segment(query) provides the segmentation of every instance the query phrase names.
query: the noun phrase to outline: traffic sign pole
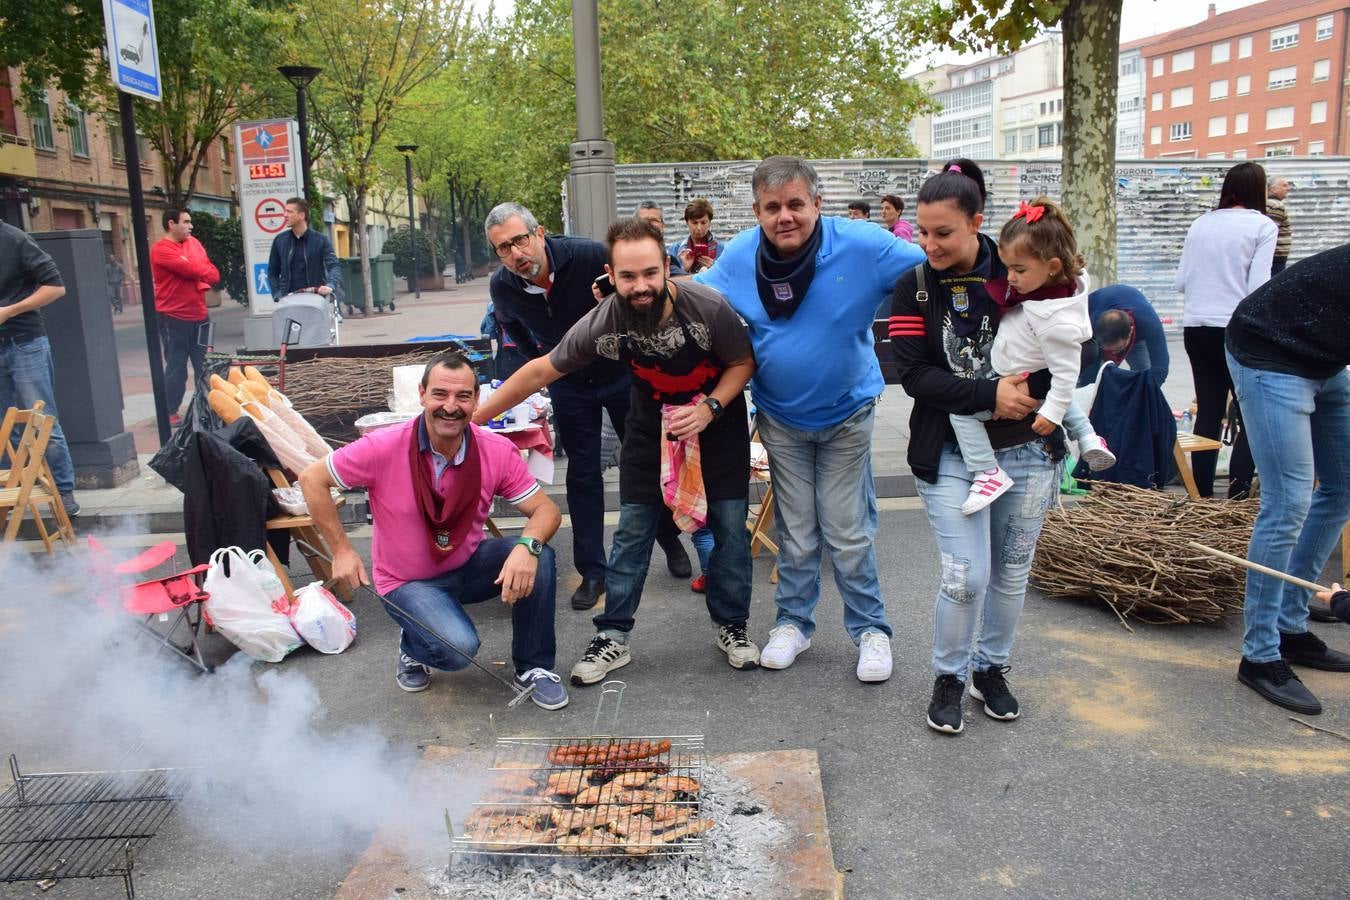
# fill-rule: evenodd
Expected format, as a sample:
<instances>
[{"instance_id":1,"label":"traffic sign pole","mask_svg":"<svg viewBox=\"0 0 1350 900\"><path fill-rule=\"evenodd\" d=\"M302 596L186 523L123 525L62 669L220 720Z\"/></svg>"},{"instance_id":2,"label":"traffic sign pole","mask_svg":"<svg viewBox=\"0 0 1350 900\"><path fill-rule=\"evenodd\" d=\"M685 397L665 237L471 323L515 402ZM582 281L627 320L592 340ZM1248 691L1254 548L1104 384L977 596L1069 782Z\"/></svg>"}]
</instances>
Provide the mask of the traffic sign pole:
<instances>
[{"instance_id":1,"label":"traffic sign pole","mask_svg":"<svg viewBox=\"0 0 1350 900\"><path fill-rule=\"evenodd\" d=\"M139 152L132 95L119 90L120 118L130 199L133 236L138 265L141 302L157 424L161 446L167 444L171 435L165 391L164 369L154 300L153 279L148 238L145 222L145 206L140 174Z\"/></svg>"}]
</instances>

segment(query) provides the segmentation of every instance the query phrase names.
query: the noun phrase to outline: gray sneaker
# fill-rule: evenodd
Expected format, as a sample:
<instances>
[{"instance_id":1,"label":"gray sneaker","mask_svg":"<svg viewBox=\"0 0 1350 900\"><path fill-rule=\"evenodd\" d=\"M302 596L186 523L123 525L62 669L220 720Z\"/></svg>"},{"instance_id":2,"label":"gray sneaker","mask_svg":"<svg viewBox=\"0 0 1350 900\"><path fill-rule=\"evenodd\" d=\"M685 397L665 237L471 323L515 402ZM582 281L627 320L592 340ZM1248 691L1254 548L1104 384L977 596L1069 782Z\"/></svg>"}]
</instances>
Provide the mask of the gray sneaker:
<instances>
[{"instance_id":1,"label":"gray sneaker","mask_svg":"<svg viewBox=\"0 0 1350 900\"><path fill-rule=\"evenodd\" d=\"M406 654L400 652L396 673L396 682L401 689L407 692L418 692L428 689L431 678L431 668L416 661Z\"/></svg>"},{"instance_id":2,"label":"gray sneaker","mask_svg":"<svg viewBox=\"0 0 1350 900\"><path fill-rule=\"evenodd\" d=\"M604 634L600 633L594 636L583 656L571 669L570 680L575 685L587 685L602 681L609 672L627 665L632 661L628 646L614 641Z\"/></svg>"},{"instance_id":3,"label":"gray sneaker","mask_svg":"<svg viewBox=\"0 0 1350 900\"><path fill-rule=\"evenodd\" d=\"M727 656L729 664L736 669L751 669L759 667L760 650L748 637L745 623L738 623L719 627L717 633L717 645Z\"/></svg>"}]
</instances>

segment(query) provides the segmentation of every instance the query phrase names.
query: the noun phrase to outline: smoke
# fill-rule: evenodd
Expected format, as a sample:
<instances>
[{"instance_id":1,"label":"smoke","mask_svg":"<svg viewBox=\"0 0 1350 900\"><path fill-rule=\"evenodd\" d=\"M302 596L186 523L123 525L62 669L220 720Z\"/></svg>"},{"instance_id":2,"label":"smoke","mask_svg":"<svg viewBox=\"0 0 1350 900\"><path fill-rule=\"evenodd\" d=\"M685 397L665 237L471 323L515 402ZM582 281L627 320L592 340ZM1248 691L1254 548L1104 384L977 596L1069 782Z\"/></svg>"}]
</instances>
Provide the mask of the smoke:
<instances>
[{"instance_id":1,"label":"smoke","mask_svg":"<svg viewBox=\"0 0 1350 900\"><path fill-rule=\"evenodd\" d=\"M77 769L192 767L194 788L180 806L174 827L201 828L205 836L241 851L257 850L298 834L311 846L349 846L376 828L406 821L407 834L396 835L418 851L445 846L445 836L426 824L439 822L446 797L469 790L410 793L404 780L416 761L414 748L394 749L377 730L331 723L315 685L302 673L255 662L238 653L212 674L202 675L167 651L154 653L154 644L117 605L117 581L107 561L86 550L49 561L0 547L0 740L5 755L21 744L20 762L26 770L49 771L52 758ZM115 562L135 551L115 551Z\"/></svg>"}]
</instances>

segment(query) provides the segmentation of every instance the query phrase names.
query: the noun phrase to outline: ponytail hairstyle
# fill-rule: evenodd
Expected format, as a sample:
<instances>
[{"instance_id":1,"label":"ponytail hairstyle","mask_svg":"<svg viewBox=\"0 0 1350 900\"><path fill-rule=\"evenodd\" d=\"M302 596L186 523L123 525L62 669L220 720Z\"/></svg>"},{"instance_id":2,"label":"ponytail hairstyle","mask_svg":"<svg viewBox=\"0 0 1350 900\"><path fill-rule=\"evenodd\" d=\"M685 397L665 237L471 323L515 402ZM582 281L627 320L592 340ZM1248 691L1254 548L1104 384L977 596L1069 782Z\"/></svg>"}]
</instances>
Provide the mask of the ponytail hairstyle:
<instances>
[{"instance_id":1,"label":"ponytail hairstyle","mask_svg":"<svg viewBox=\"0 0 1350 900\"><path fill-rule=\"evenodd\" d=\"M1079 252L1073 229L1062 209L1048 197L1041 196L1028 203L1023 201L1013 216L1002 228L999 238L1000 249L1017 248L1044 262L1057 258L1062 263L1061 283L1072 281L1082 274L1086 263Z\"/></svg>"},{"instance_id":2,"label":"ponytail hairstyle","mask_svg":"<svg viewBox=\"0 0 1350 900\"><path fill-rule=\"evenodd\" d=\"M940 173L930 177L922 184L916 202L923 204L952 201L969 219L982 212L987 195L983 173L973 161L961 157L947 162Z\"/></svg>"}]
</instances>

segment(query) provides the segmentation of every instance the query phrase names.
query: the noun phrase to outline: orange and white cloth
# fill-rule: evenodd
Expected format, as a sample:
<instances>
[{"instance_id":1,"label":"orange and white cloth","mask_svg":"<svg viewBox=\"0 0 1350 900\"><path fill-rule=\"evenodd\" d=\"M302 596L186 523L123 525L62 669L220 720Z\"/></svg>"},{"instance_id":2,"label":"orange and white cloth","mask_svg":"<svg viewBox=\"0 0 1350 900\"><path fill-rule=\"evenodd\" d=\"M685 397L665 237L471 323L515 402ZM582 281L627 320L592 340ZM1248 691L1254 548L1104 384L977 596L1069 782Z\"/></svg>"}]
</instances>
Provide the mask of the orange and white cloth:
<instances>
[{"instance_id":1,"label":"orange and white cloth","mask_svg":"<svg viewBox=\"0 0 1350 900\"><path fill-rule=\"evenodd\" d=\"M662 439L661 444L661 485L664 502L672 510L674 523L684 532L691 533L704 526L707 520L707 500L702 471L698 433L687 438L674 440ZM670 433L669 416L676 410L701 403L705 396L700 393L686 406L662 404L662 438Z\"/></svg>"}]
</instances>

